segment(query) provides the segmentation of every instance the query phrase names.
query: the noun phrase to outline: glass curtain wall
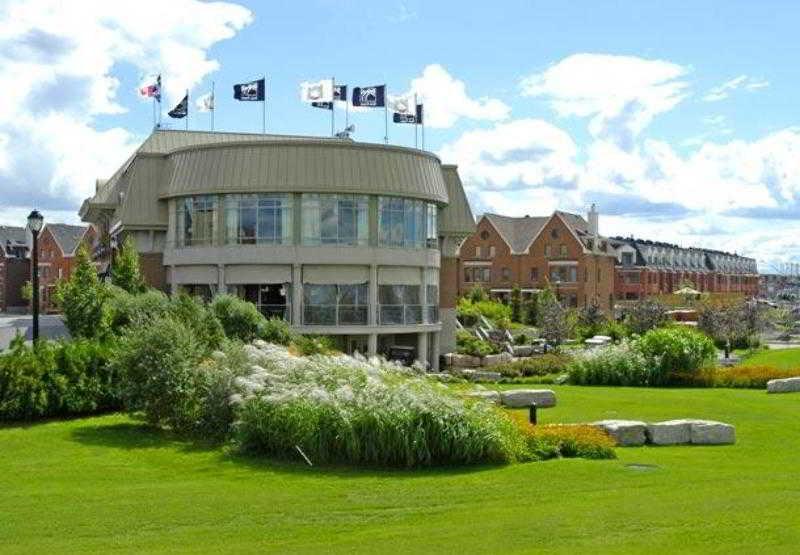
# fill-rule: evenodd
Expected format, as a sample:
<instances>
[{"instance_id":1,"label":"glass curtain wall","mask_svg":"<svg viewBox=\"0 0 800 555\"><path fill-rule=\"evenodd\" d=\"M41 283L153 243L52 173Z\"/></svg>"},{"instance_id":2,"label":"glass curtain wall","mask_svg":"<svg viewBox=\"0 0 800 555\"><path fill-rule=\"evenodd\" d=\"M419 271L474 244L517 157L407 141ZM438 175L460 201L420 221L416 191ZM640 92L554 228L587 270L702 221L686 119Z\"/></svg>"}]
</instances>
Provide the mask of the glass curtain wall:
<instances>
[{"instance_id":1,"label":"glass curtain wall","mask_svg":"<svg viewBox=\"0 0 800 555\"><path fill-rule=\"evenodd\" d=\"M290 244L292 237L292 203L290 195L280 194L261 195L257 194L249 195L226 195L224 200L225 212L226 244Z\"/></svg>"},{"instance_id":2,"label":"glass curtain wall","mask_svg":"<svg viewBox=\"0 0 800 555\"><path fill-rule=\"evenodd\" d=\"M421 290L420 285L379 285L378 291L379 305L379 325L402 325L423 323L423 307L420 296Z\"/></svg>"},{"instance_id":3,"label":"glass curtain wall","mask_svg":"<svg viewBox=\"0 0 800 555\"><path fill-rule=\"evenodd\" d=\"M216 227L215 223L216 219L217 203L216 197L211 195L188 197L177 200L177 243L178 247L199 246L209 246L213 244Z\"/></svg>"},{"instance_id":4,"label":"glass curtain wall","mask_svg":"<svg viewBox=\"0 0 800 555\"><path fill-rule=\"evenodd\" d=\"M369 234L368 213L368 196L362 195L302 194L302 213L303 245L339 245L358 246L367 245Z\"/></svg>"},{"instance_id":5,"label":"glass curtain wall","mask_svg":"<svg viewBox=\"0 0 800 555\"><path fill-rule=\"evenodd\" d=\"M369 304L368 297L368 284L303 284L303 324L308 325L366 325L368 321Z\"/></svg>"}]
</instances>

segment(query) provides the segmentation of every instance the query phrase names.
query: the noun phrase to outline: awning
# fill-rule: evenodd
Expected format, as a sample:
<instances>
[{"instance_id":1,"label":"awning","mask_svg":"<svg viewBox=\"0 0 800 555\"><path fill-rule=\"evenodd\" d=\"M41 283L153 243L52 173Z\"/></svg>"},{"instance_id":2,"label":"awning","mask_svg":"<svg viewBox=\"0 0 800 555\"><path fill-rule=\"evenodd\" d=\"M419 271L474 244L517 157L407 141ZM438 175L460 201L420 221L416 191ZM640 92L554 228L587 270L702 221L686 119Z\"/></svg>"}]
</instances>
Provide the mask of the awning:
<instances>
[{"instance_id":1,"label":"awning","mask_svg":"<svg viewBox=\"0 0 800 555\"><path fill-rule=\"evenodd\" d=\"M356 284L367 283L369 280L369 268L365 266L339 265L305 265L303 268L303 282L305 283L321 285L326 284Z\"/></svg>"},{"instance_id":2,"label":"awning","mask_svg":"<svg viewBox=\"0 0 800 555\"><path fill-rule=\"evenodd\" d=\"M218 284L218 273L217 266L211 265L192 265L190 266L176 266L173 271L171 277L171 283L180 284Z\"/></svg>"},{"instance_id":3,"label":"awning","mask_svg":"<svg viewBox=\"0 0 800 555\"><path fill-rule=\"evenodd\" d=\"M378 280L379 284L392 285L421 285L421 271L418 267L386 266L378 268Z\"/></svg>"},{"instance_id":4,"label":"awning","mask_svg":"<svg viewBox=\"0 0 800 555\"><path fill-rule=\"evenodd\" d=\"M291 283L292 279L292 270L290 265L229 265L225 267L225 280L226 284L268 284Z\"/></svg>"}]
</instances>

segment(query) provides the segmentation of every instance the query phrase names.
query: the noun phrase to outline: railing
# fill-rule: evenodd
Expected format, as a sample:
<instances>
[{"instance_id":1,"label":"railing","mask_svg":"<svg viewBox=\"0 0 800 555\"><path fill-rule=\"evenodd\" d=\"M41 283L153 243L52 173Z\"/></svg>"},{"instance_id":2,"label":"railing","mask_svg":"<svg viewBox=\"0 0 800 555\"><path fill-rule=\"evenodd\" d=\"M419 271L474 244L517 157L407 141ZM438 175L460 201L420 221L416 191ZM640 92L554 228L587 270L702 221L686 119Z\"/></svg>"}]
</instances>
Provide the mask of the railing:
<instances>
[{"instance_id":1,"label":"railing","mask_svg":"<svg viewBox=\"0 0 800 555\"><path fill-rule=\"evenodd\" d=\"M303 325L367 325L368 321L369 305L357 305L325 304L323 305L305 305L303 311Z\"/></svg>"},{"instance_id":2,"label":"railing","mask_svg":"<svg viewBox=\"0 0 800 555\"><path fill-rule=\"evenodd\" d=\"M288 322L291 320L291 306L290 302L285 304L259 304L257 307L264 317L269 319L274 318L282 319Z\"/></svg>"},{"instance_id":3,"label":"railing","mask_svg":"<svg viewBox=\"0 0 800 555\"><path fill-rule=\"evenodd\" d=\"M425 323L428 324L438 322L438 305L405 304L384 304L379 306L378 321L379 325L413 325Z\"/></svg>"}]
</instances>

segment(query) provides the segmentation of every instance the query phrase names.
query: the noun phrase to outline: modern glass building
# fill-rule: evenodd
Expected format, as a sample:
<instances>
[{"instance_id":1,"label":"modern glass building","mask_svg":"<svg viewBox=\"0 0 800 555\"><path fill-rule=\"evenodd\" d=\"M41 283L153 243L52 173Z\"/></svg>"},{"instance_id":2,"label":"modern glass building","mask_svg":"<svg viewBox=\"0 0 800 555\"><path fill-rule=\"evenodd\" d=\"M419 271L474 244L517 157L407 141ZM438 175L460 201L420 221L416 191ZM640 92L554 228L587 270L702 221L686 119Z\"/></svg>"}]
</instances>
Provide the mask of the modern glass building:
<instances>
[{"instance_id":1,"label":"modern glass building","mask_svg":"<svg viewBox=\"0 0 800 555\"><path fill-rule=\"evenodd\" d=\"M79 214L113 244L121 244L122 236L133 235L142 257L143 271L152 285L173 293L182 290L207 297L224 290L254 303L266 316L284 318L301 332L340 336L345 350L374 354L398 344L416 347L417 359L437 368L439 351L451 349L454 343L457 245L476 228L455 166L443 165L434 154L416 149L361 143L350 140L267 135L156 130L109 180L98 181L96 195L85 201Z\"/></svg>"}]
</instances>

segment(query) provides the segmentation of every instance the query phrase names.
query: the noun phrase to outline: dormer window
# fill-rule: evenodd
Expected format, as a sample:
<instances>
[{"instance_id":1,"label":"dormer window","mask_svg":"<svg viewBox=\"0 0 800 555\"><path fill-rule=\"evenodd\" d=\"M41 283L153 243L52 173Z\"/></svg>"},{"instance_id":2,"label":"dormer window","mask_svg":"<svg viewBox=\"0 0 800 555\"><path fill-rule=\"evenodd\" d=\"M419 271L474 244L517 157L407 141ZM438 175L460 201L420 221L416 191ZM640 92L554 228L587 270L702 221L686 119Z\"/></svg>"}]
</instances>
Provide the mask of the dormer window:
<instances>
[{"instance_id":1,"label":"dormer window","mask_svg":"<svg viewBox=\"0 0 800 555\"><path fill-rule=\"evenodd\" d=\"M485 230L483 230L480 235L480 238L483 240L488 240L489 236L489 232Z\"/></svg>"}]
</instances>

